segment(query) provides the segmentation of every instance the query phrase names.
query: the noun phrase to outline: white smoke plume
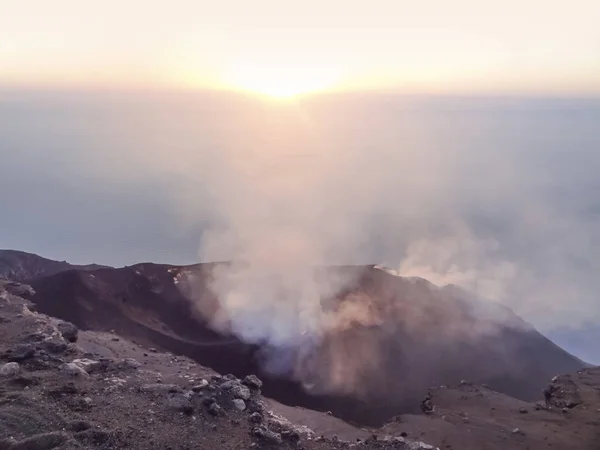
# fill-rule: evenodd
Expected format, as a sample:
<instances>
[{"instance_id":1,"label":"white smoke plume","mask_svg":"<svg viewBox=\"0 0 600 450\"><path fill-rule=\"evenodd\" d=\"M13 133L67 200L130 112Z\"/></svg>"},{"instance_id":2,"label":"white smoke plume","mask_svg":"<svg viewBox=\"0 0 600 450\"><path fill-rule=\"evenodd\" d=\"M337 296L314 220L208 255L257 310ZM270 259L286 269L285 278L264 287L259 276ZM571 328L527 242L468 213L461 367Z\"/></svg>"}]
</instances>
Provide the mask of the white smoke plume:
<instances>
[{"instance_id":1,"label":"white smoke plume","mask_svg":"<svg viewBox=\"0 0 600 450\"><path fill-rule=\"evenodd\" d=\"M212 174L204 173L215 223L202 237L201 254L202 261L231 261L215 269L210 287L218 299L217 311L208 314L200 301L198 306L215 329L264 346L265 367L272 372L290 374L311 390L356 392L360 379L378 367L380 356L378 338L355 334L366 328L394 321L412 330L435 325L423 309L391 309L386 305L373 305L366 295L333 305L329 301L354 284L354 276L325 274L320 268L335 264L399 261L399 275L425 278L440 286L453 283L485 298L510 304L530 280L530 272L512 259L497 239L485 231L479 235L461 214L462 201L473 197L463 191L471 186L462 182L466 152L446 153L430 148L423 152L421 141L405 146L402 138L388 128L372 139L384 141L369 151L352 142L352 134L332 139L331 130L324 129L317 116L295 106L270 106L250 120L251 140L236 140L221 148L209 163ZM484 207L493 201L498 209L520 209L524 186L512 182L519 169L510 165L510 157L494 161L493 169L484 173L495 187L478 192ZM448 312L446 327L452 339L472 339L497 331L488 321L474 332L456 313ZM497 322L502 324L506 317L498 313ZM415 138L426 140L419 132Z\"/></svg>"}]
</instances>

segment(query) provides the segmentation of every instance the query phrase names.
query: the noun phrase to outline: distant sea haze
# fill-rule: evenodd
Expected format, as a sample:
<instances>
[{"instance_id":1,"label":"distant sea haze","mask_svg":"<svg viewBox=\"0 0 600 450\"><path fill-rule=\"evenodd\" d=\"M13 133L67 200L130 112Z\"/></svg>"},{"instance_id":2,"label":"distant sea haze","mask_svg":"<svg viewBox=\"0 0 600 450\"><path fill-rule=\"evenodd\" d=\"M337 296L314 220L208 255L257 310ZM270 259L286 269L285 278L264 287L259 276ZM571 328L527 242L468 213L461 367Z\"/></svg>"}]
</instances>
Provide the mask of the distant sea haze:
<instances>
[{"instance_id":1,"label":"distant sea haze","mask_svg":"<svg viewBox=\"0 0 600 450\"><path fill-rule=\"evenodd\" d=\"M22 91L3 91L0 98L0 205L2 209L0 248L14 248L73 263L96 263L118 266L143 261L176 263L243 258L264 263L279 261L292 264L382 263L404 275L425 277L438 284L454 283L492 300L501 301L548 334L556 332L562 346L590 360L600 361L585 338L600 324L599 279L600 255L600 99L492 97L424 97L375 94L322 95L285 102L215 92L197 93Z\"/></svg>"}]
</instances>

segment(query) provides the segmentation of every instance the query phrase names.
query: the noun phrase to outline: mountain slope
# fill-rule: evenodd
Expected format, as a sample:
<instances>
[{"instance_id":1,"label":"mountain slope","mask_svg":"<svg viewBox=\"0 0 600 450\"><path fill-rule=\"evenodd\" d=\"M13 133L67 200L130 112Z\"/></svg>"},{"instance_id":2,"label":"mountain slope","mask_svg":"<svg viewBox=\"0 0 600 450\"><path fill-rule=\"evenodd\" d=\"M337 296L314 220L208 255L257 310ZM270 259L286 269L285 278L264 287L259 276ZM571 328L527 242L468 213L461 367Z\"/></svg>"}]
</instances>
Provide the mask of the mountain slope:
<instances>
[{"instance_id":1,"label":"mountain slope","mask_svg":"<svg viewBox=\"0 0 600 450\"><path fill-rule=\"evenodd\" d=\"M38 277L52 275L69 269L90 270L95 270L104 267L96 264L86 265L72 265L64 261L57 261L41 257L35 254L14 250L6 250L0 249L0 278L4 278L16 281L26 281Z\"/></svg>"},{"instance_id":2,"label":"mountain slope","mask_svg":"<svg viewBox=\"0 0 600 450\"><path fill-rule=\"evenodd\" d=\"M463 379L476 383L484 383L496 390L523 399L538 399L549 378L558 373L576 371L582 367L581 361L559 348L506 308L477 302L449 289L440 289L424 280L399 278L373 266L355 267L334 267L322 269L320 276L344 277L353 281L331 299L326 299L334 310L359 300L368 303L380 320L374 325L353 324L337 332L324 334L310 350L309 358L297 359L306 349L247 344L231 334L214 332L208 323L220 312L218 300L209 287L215 264L207 264L185 267L150 264L141 264L119 269L71 270L35 280L32 284L36 292L33 299L40 311L72 322L84 329L107 331L112 330L136 342L185 355L222 373L242 374L258 372L265 381L265 395L287 404L331 412L337 416L360 424L379 425L398 413L418 412L420 401L431 386L457 384ZM276 361L285 363L284 369L264 370L265 355L276 355ZM312 385L311 394L306 391L307 381Z\"/></svg>"}]
</instances>

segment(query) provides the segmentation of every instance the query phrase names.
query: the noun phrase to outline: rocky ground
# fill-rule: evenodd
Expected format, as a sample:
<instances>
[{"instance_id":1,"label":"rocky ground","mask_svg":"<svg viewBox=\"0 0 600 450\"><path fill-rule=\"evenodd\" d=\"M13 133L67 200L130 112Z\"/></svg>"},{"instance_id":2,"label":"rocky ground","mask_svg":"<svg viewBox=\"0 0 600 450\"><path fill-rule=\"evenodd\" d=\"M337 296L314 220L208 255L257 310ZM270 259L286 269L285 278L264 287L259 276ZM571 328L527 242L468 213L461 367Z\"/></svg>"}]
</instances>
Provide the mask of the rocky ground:
<instances>
[{"instance_id":1,"label":"rocky ground","mask_svg":"<svg viewBox=\"0 0 600 450\"><path fill-rule=\"evenodd\" d=\"M262 382L251 373L241 380L231 375L222 376L185 358L139 346L110 333L81 332L73 325L32 311L35 306L25 299L30 293L27 287L4 282L0 292L0 450L80 449L85 448L112 449L124 448L133 449L334 449L338 448L377 449L382 448L415 449L432 447L397 437L369 438L347 442L333 436L324 438L305 426L293 424L273 410L273 404L261 396Z\"/></svg>"},{"instance_id":2,"label":"rocky ground","mask_svg":"<svg viewBox=\"0 0 600 450\"><path fill-rule=\"evenodd\" d=\"M551 379L546 404L541 391L539 403L524 402L464 380L458 386L433 387L421 404L422 414L402 414L379 429L360 428L325 413L280 404L261 395L261 380L251 374L241 378L219 374L188 359L133 342L110 332L81 331L67 322L35 312L35 306L27 298L33 294L27 285L0 281L0 450L83 449L288 449L469 449L600 449L600 369L590 368Z\"/></svg>"}]
</instances>

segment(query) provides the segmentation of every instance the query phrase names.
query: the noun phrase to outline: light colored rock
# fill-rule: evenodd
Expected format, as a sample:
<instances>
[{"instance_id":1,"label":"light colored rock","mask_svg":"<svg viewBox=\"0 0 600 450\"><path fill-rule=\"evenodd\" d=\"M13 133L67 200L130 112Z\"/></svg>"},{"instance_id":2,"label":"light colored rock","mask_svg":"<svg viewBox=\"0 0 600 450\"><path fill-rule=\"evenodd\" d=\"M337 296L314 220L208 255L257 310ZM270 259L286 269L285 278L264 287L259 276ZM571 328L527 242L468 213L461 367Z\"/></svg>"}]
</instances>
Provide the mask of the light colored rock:
<instances>
[{"instance_id":1,"label":"light colored rock","mask_svg":"<svg viewBox=\"0 0 600 450\"><path fill-rule=\"evenodd\" d=\"M234 399L233 402L235 408L240 411L244 411L246 409L246 405L243 399Z\"/></svg>"},{"instance_id":2,"label":"light colored rock","mask_svg":"<svg viewBox=\"0 0 600 450\"><path fill-rule=\"evenodd\" d=\"M239 399L246 400L250 399L251 395L251 393L248 387L242 385L238 385L232 390L235 397Z\"/></svg>"},{"instance_id":3,"label":"light colored rock","mask_svg":"<svg viewBox=\"0 0 600 450\"><path fill-rule=\"evenodd\" d=\"M127 366L134 368L138 368L142 366L142 365L140 362L133 358L127 358L123 361L125 362Z\"/></svg>"},{"instance_id":4,"label":"light colored rock","mask_svg":"<svg viewBox=\"0 0 600 450\"><path fill-rule=\"evenodd\" d=\"M206 388L209 384L209 382L205 379L201 379L195 387L195 388L200 389Z\"/></svg>"},{"instance_id":5,"label":"light colored rock","mask_svg":"<svg viewBox=\"0 0 600 450\"><path fill-rule=\"evenodd\" d=\"M90 376L89 375L84 369L77 365L73 363L66 363L61 366L61 369L66 373L71 376L81 377L83 378L87 378Z\"/></svg>"},{"instance_id":6,"label":"light colored rock","mask_svg":"<svg viewBox=\"0 0 600 450\"><path fill-rule=\"evenodd\" d=\"M0 367L0 376L1 376L9 377L17 375L20 371L20 365L16 362L9 362Z\"/></svg>"},{"instance_id":7,"label":"light colored rock","mask_svg":"<svg viewBox=\"0 0 600 450\"><path fill-rule=\"evenodd\" d=\"M102 364L98 361L90 359L84 358L80 359L76 359L72 361L72 364L74 364L86 371L88 373L90 373L100 368Z\"/></svg>"}]
</instances>

